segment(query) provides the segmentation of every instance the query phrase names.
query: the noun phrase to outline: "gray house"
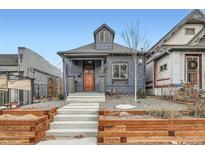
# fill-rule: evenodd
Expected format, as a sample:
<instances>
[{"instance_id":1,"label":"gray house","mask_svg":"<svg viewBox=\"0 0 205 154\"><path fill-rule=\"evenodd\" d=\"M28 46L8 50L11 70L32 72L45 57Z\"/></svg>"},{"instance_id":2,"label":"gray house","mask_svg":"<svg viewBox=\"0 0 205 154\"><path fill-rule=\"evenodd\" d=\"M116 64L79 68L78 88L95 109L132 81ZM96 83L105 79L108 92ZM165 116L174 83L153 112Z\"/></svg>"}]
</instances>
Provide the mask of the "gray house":
<instances>
[{"instance_id":1,"label":"gray house","mask_svg":"<svg viewBox=\"0 0 205 154\"><path fill-rule=\"evenodd\" d=\"M119 94L130 94L134 93L134 67L133 54L130 48L114 43L115 33L110 27L104 24L98 28L94 32L94 43L82 46L78 48L66 51L59 51L58 54L62 57L63 63L65 95L69 96L68 93L81 92L101 92L103 93L107 91L112 90ZM146 57L144 52L139 52L141 55L138 61L138 89L145 91L145 69Z\"/></svg>"}]
</instances>

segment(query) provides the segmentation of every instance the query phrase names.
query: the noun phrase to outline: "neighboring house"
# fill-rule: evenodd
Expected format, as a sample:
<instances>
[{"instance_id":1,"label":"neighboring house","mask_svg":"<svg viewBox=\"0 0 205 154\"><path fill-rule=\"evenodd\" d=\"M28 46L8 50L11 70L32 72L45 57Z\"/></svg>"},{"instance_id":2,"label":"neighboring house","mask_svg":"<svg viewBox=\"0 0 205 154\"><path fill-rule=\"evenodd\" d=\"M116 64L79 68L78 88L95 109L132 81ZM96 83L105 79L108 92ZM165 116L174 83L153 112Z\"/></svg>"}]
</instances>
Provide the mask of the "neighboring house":
<instances>
[{"instance_id":1,"label":"neighboring house","mask_svg":"<svg viewBox=\"0 0 205 154\"><path fill-rule=\"evenodd\" d=\"M34 79L33 84L33 95L35 98L44 97L56 97L61 94L62 96L62 75L61 70L52 65L42 57L33 51L27 48L23 47L19 47L18 50L18 54L0 54L0 73L15 75L21 76L22 77L26 77ZM9 91L7 95L9 96L7 101L17 101L22 104L26 104L32 100L30 100L32 93L30 92L25 92L27 91L22 92L22 90L9 89ZM61 88L61 93L60 91Z\"/></svg>"},{"instance_id":2,"label":"neighboring house","mask_svg":"<svg viewBox=\"0 0 205 154\"><path fill-rule=\"evenodd\" d=\"M114 43L115 32L111 28L105 24L102 24L98 29L94 31L94 43L89 44L78 48L66 51L61 51L57 53L62 57L63 63L64 79L65 91L65 95L68 95L68 93L93 91L94 92L101 92L103 93L109 90L115 91L117 93L125 94L134 93L134 64L131 49L122 45ZM144 55L140 59L138 65L138 81L137 86L139 90L145 90L145 69L146 57L144 53L141 52L139 53Z\"/></svg>"},{"instance_id":3,"label":"neighboring house","mask_svg":"<svg viewBox=\"0 0 205 154\"><path fill-rule=\"evenodd\" d=\"M203 13L199 10L193 10L179 23L170 31L158 42L149 50L149 54L147 58L147 64L146 71L147 69L146 88L146 92L151 95L165 95L173 93L176 89L176 87L180 87L182 83L192 83L196 88L205 89L205 17Z\"/></svg>"}]
</instances>

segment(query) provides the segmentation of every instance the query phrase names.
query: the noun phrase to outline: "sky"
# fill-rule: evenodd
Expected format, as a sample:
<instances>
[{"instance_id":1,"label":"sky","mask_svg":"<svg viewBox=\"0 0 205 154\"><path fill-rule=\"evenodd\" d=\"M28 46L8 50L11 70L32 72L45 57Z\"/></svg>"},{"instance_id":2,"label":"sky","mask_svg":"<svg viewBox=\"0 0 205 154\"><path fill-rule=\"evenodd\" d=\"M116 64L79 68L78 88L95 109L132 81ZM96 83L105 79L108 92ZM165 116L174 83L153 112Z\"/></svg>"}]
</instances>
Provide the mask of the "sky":
<instances>
[{"instance_id":1,"label":"sky","mask_svg":"<svg viewBox=\"0 0 205 154\"><path fill-rule=\"evenodd\" d=\"M122 31L124 30L127 23L139 21L142 32L146 32L146 36L152 45L160 39L171 29L187 15L191 10L117 10L48 10L0 10L0 54L4 54L17 53L17 47L28 47L42 56L52 64L61 68L61 58L56 53L59 51L69 50L93 42L93 33L101 24L105 23L113 29L116 33L114 42L121 44L125 44L121 36Z\"/></svg>"}]
</instances>

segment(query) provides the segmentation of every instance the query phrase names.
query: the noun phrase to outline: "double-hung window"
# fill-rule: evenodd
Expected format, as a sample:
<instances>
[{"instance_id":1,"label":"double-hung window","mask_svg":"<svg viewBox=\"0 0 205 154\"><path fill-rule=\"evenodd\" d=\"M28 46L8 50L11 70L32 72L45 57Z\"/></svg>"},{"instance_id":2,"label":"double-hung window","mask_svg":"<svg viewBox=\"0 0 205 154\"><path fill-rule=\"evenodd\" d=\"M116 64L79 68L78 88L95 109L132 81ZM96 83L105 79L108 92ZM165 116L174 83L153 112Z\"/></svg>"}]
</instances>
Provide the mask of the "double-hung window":
<instances>
[{"instance_id":1,"label":"double-hung window","mask_svg":"<svg viewBox=\"0 0 205 154\"><path fill-rule=\"evenodd\" d=\"M112 79L117 80L124 80L128 79L128 64L126 63L113 63L112 66Z\"/></svg>"},{"instance_id":2,"label":"double-hung window","mask_svg":"<svg viewBox=\"0 0 205 154\"><path fill-rule=\"evenodd\" d=\"M99 34L99 42L110 42L110 32L108 31L101 31Z\"/></svg>"}]
</instances>

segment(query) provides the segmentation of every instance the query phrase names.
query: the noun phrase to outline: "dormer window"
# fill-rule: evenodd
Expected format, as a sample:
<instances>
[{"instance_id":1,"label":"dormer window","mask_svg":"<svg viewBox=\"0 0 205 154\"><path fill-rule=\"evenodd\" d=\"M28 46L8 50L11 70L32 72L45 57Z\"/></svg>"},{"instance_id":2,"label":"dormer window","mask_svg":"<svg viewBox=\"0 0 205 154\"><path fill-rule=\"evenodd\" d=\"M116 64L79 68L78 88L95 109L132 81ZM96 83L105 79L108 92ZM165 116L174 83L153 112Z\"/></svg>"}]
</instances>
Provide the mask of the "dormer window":
<instances>
[{"instance_id":1,"label":"dormer window","mask_svg":"<svg viewBox=\"0 0 205 154\"><path fill-rule=\"evenodd\" d=\"M110 42L110 32L108 31L101 31L99 34L99 42Z\"/></svg>"},{"instance_id":2,"label":"dormer window","mask_svg":"<svg viewBox=\"0 0 205 154\"><path fill-rule=\"evenodd\" d=\"M194 35L195 33L195 28L185 28L185 35Z\"/></svg>"}]
</instances>

